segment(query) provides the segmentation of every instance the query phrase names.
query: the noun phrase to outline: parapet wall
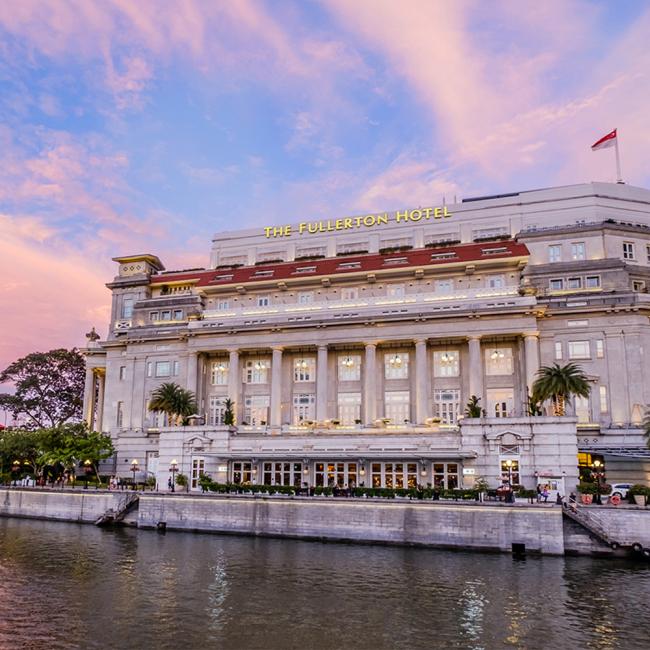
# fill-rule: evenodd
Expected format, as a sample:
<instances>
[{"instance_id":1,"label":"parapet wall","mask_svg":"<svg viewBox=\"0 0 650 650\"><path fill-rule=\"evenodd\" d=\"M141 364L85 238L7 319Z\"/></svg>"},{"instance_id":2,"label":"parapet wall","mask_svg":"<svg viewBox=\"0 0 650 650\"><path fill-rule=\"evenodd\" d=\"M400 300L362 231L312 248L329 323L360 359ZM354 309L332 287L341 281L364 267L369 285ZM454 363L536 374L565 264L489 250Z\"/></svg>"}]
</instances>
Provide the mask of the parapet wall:
<instances>
[{"instance_id":1,"label":"parapet wall","mask_svg":"<svg viewBox=\"0 0 650 650\"><path fill-rule=\"evenodd\" d=\"M525 544L527 551L561 555L564 551L562 513L560 508L469 504L431 504L407 501L380 502L324 498L263 498L224 496L215 498L162 495L140 495L138 527L153 528L163 521L167 529L204 531L253 535L394 544L399 544L511 552L513 543Z\"/></svg>"}]
</instances>

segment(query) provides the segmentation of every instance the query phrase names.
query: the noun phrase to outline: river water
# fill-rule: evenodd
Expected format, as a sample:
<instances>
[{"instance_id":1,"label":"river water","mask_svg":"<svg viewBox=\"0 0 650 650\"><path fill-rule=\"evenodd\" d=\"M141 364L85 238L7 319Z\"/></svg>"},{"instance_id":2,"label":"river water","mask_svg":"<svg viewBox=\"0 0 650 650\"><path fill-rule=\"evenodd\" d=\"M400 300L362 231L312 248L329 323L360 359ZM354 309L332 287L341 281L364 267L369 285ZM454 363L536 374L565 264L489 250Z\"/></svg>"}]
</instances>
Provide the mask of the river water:
<instances>
[{"instance_id":1,"label":"river water","mask_svg":"<svg viewBox=\"0 0 650 650\"><path fill-rule=\"evenodd\" d=\"M351 545L182 533L161 533L128 529L107 530L81 525L0 518L0 649L26 648L243 649L383 649L520 648L531 649L602 648L650 648L650 565L640 563L582 558L529 558L517 561L510 556L407 548Z\"/></svg>"}]
</instances>

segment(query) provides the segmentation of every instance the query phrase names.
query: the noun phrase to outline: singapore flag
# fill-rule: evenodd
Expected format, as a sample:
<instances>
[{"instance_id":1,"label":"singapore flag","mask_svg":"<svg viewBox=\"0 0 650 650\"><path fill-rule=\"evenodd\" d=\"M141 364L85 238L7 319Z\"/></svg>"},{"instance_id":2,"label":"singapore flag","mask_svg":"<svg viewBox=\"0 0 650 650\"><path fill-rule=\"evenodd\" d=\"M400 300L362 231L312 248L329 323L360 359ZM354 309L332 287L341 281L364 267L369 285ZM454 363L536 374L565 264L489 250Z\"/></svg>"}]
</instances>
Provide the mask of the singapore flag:
<instances>
[{"instance_id":1,"label":"singapore flag","mask_svg":"<svg viewBox=\"0 0 650 650\"><path fill-rule=\"evenodd\" d=\"M591 146L592 151L598 150L611 147L616 145L617 137L617 129L615 129L600 139Z\"/></svg>"}]
</instances>

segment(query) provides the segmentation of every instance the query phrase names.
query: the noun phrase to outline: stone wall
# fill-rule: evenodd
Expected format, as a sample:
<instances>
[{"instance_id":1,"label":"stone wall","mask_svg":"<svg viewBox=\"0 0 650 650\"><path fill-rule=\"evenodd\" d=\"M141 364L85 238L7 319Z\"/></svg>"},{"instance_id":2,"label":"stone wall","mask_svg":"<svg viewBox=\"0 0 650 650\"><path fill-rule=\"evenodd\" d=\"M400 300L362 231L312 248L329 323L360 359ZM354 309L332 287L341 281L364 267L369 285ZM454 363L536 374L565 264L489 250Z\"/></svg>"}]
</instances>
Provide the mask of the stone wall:
<instances>
[{"instance_id":1,"label":"stone wall","mask_svg":"<svg viewBox=\"0 0 650 650\"><path fill-rule=\"evenodd\" d=\"M562 513L560 508L493 505L369 501L364 502L327 498L240 497L236 496L211 497L144 495L140 498L138 527L155 527L162 521L170 529L331 540L417 545L511 552L513 543L525 544L527 550L550 554L564 554Z\"/></svg>"},{"instance_id":2,"label":"stone wall","mask_svg":"<svg viewBox=\"0 0 650 650\"><path fill-rule=\"evenodd\" d=\"M0 489L0 516L10 516L87 523L92 523L109 509L118 509L120 504L126 498L127 492L117 492L113 493L89 490L60 492L34 489L25 490L15 489Z\"/></svg>"}]
</instances>

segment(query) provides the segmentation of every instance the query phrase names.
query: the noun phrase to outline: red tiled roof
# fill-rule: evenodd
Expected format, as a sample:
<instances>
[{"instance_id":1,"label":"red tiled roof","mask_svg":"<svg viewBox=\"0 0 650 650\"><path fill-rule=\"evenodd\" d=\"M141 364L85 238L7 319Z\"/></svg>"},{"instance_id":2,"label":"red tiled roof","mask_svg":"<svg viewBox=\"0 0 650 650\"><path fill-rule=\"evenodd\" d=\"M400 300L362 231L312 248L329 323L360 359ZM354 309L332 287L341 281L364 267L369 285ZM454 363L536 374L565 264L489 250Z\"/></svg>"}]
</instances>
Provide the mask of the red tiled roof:
<instances>
[{"instance_id":1,"label":"red tiled roof","mask_svg":"<svg viewBox=\"0 0 650 650\"><path fill-rule=\"evenodd\" d=\"M383 254L365 254L306 261L282 262L232 268L213 269L174 273L170 272L151 276L151 283L162 284L168 282L196 281L196 285L202 287L265 281L277 281L305 277L327 276L359 272L367 273L384 270L431 266L453 263L469 263L484 260L494 260L528 256L529 252L525 244L512 240L469 244L444 247L426 248ZM405 262L396 262L402 258Z\"/></svg>"}]
</instances>

